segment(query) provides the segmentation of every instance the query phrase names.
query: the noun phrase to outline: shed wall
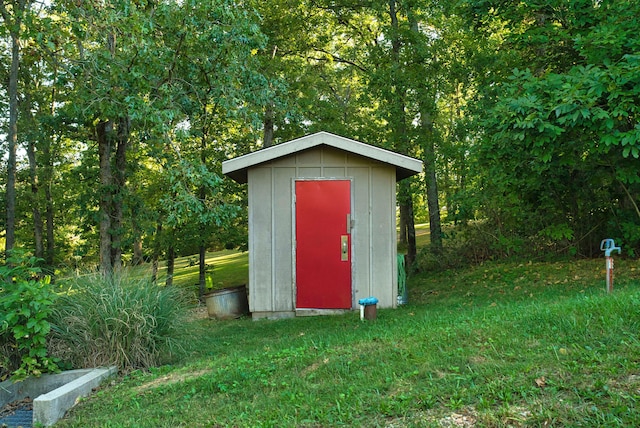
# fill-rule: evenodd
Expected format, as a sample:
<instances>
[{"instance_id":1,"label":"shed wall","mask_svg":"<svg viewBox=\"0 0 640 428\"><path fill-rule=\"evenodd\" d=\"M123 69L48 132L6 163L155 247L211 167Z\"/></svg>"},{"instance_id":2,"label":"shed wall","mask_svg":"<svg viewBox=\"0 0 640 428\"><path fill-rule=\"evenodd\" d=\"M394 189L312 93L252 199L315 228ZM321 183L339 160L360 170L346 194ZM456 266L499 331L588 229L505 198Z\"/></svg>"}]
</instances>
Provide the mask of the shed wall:
<instances>
[{"instance_id":1,"label":"shed wall","mask_svg":"<svg viewBox=\"0 0 640 428\"><path fill-rule=\"evenodd\" d=\"M397 281L395 210L395 168L391 166L330 147L321 146L253 167L248 170L249 198L249 301L251 313L292 313L295 309L295 299L293 233L293 183L295 179L314 179L347 178L352 180L352 218L354 222L352 233L352 270L354 297L353 308L357 308L357 300L371 295L379 298L379 307L396 307Z\"/></svg>"}]
</instances>

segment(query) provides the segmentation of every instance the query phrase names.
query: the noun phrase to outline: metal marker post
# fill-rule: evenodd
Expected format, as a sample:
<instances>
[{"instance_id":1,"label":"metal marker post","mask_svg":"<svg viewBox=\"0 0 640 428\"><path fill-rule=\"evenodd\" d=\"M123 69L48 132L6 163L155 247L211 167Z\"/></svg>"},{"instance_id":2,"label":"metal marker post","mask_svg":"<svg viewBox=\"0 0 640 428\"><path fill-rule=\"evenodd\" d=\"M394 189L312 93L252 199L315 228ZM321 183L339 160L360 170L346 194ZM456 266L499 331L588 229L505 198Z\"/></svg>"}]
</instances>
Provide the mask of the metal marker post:
<instances>
[{"instance_id":1,"label":"metal marker post","mask_svg":"<svg viewBox=\"0 0 640 428\"><path fill-rule=\"evenodd\" d=\"M610 255L605 257L606 263L606 287L607 293L611 293L613 290L614 268L614 264L613 259Z\"/></svg>"},{"instance_id":2,"label":"metal marker post","mask_svg":"<svg viewBox=\"0 0 640 428\"><path fill-rule=\"evenodd\" d=\"M601 241L600 249L605 252L606 270L606 287L607 293L611 293L613 291L614 271L614 262L611 256L611 251L617 251L619 255L621 252L621 248L615 246L615 243L613 239L605 239Z\"/></svg>"}]
</instances>

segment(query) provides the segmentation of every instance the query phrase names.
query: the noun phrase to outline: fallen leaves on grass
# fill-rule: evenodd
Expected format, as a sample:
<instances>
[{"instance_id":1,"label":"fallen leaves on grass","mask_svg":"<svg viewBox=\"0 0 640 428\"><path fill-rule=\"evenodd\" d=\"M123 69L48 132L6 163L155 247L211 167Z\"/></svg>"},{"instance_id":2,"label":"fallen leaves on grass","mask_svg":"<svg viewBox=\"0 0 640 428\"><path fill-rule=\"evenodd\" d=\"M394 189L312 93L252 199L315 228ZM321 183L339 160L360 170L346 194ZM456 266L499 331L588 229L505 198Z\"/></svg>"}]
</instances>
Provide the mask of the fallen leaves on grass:
<instances>
[{"instance_id":1,"label":"fallen leaves on grass","mask_svg":"<svg viewBox=\"0 0 640 428\"><path fill-rule=\"evenodd\" d=\"M474 427L476 423L476 419L474 416L467 414L468 415L463 414L453 413L451 415L444 418L440 421L440 425L444 427Z\"/></svg>"},{"instance_id":2,"label":"fallen leaves on grass","mask_svg":"<svg viewBox=\"0 0 640 428\"><path fill-rule=\"evenodd\" d=\"M546 383L546 378L543 376L540 377L535 379L535 382L536 384L539 388L543 389L546 387L547 381Z\"/></svg>"}]
</instances>

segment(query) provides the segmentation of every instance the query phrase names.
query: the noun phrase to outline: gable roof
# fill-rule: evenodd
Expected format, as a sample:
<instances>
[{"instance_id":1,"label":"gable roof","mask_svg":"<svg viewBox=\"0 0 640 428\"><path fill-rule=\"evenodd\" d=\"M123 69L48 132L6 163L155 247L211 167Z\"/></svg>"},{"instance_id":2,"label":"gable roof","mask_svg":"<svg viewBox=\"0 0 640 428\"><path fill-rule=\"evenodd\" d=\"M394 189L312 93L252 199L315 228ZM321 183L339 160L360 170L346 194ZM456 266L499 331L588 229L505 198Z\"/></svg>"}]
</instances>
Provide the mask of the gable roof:
<instances>
[{"instance_id":1,"label":"gable roof","mask_svg":"<svg viewBox=\"0 0 640 428\"><path fill-rule=\"evenodd\" d=\"M323 145L332 147L394 166L396 170L396 180L400 180L422 172L422 161L400 154L323 131L296 139L222 162L222 173L240 183L247 183L247 170L252 167L305 150Z\"/></svg>"}]
</instances>

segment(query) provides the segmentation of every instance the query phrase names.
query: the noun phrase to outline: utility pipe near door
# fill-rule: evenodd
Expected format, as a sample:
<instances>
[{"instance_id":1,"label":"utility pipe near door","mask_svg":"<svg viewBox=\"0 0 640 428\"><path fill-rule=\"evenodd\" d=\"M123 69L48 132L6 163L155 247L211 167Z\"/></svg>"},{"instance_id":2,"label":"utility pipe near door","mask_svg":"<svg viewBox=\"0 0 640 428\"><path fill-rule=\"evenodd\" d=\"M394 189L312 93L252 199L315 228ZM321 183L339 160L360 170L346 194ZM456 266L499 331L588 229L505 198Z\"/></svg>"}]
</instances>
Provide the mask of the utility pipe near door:
<instances>
[{"instance_id":1,"label":"utility pipe near door","mask_svg":"<svg viewBox=\"0 0 640 428\"><path fill-rule=\"evenodd\" d=\"M615 246L614 240L609 238L601 241L600 249L605 252L606 268L606 287L607 293L611 293L613 291L614 271L614 261L610 254L614 251L617 251L619 255L621 252L621 248Z\"/></svg>"},{"instance_id":2,"label":"utility pipe near door","mask_svg":"<svg viewBox=\"0 0 640 428\"><path fill-rule=\"evenodd\" d=\"M372 320L376 319L377 315L377 303L380 301L375 297L366 297L368 298L359 299L358 304L359 302L360 308L360 319L361 321L365 319Z\"/></svg>"}]
</instances>

